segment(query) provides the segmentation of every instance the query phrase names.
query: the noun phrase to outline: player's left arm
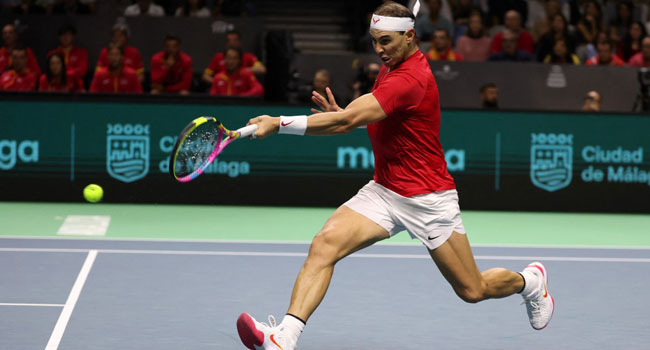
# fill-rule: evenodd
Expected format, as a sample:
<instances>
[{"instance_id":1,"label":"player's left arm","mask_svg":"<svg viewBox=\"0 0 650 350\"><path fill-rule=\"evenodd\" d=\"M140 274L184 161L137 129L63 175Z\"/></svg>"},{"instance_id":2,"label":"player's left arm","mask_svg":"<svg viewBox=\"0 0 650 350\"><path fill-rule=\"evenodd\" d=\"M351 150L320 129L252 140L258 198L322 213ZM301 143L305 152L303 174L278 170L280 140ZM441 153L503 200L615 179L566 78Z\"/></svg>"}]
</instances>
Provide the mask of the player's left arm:
<instances>
[{"instance_id":1,"label":"player's left arm","mask_svg":"<svg viewBox=\"0 0 650 350\"><path fill-rule=\"evenodd\" d=\"M358 98L352 102L343 110L336 112L325 112L312 115L307 118L307 126L305 134L312 135L333 135L347 133L359 127L382 120L387 116L378 101L372 93L368 93ZM248 124L258 124L257 137L262 138L278 132L280 125L280 117L271 117L267 115L263 115L250 120Z\"/></svg>"}]
</instances>

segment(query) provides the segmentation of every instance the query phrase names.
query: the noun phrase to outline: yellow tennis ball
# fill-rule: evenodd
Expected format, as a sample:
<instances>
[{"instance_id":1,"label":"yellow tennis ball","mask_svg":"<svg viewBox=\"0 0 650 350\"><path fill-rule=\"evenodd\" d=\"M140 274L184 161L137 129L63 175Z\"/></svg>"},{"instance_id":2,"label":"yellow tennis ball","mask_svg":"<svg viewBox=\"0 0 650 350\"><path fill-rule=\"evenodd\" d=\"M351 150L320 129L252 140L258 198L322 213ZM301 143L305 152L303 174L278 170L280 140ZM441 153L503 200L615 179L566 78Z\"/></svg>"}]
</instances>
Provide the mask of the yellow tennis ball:
<instances>
[{"instance_id":1,"label":"yellow tennis ball","mask_svg":"<svg viewBox=\"0 0 650 350\"><path fill-rule=\"evenodd\" d=\"M89 202L94 203L98 202L102 199L103 195L103 190L101 186L94 184L89 184L84 188L83 193L85 199Z\"/></svg>"}]
</instances>

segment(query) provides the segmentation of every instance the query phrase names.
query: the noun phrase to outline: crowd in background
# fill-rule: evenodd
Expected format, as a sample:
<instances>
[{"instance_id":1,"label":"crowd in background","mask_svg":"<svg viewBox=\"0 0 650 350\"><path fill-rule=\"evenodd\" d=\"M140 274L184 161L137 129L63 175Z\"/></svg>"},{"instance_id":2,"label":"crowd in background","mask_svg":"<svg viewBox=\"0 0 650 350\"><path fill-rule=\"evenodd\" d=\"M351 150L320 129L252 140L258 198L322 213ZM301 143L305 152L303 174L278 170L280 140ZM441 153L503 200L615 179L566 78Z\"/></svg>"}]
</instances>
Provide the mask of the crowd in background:
<instances>
[{"instance_id":1,"label":"crowd in background","mask_svg":"<svg viewBox=\"0 0 650 350\"><path fill-rule=\"evenodd\" d=\"M650 39L648 35L649 17L648 4L636 1L558 0L423 0L421 10L416 20L416 32L421 48L430 60L542 62L556 64L630 66L639 67L650 66ZM76 28L68 24L58 29L59 46L48 52L45 66L40 68L32 50L20 42L15 25L11 23L2 26L2 46L0 50L0 90L123 93L170 93L187 94L191 91L204 91L214 95L260 96L264 95L263 78L267 68L254 54L242 51L241 33L234 31L227 32L225 49L215 54L200 76L193 76L193 59L182 50L182 38L171 35L164 37L162 50L150 58L150 71L145 73L139 49L128 44L129 30L125 20L119 20L113 28L111 42L100 52L98 62L88 62L88 52L75 44ZM3 13L28 14L34 13L98 15L109 9L125 16L245 16L255 14L254 2L244 0L166 0L160 1L138 0L133 3L121 0L0 0ZM352 86L355 96L369 91L380 66L369 66ZM373 51L366 25L356 41L358 51ZM320 69L314 77L313 89L329 82L329 72ZM370 13L381 1L361 2ZM411 8L415 0L399 1Z\"/></svg>"}]
</instances>

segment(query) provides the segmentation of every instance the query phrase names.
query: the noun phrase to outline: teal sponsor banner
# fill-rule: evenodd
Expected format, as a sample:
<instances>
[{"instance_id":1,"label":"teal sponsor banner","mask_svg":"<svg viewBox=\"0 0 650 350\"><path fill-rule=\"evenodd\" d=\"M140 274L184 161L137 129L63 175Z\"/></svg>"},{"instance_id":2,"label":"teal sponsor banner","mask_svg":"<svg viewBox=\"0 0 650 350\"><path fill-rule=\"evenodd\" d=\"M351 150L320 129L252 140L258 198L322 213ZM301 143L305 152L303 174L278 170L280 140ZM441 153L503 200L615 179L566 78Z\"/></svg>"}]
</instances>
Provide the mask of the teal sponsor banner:
<instances>
[{"instance_id":1,"label":"teal sponsor banner","mask_svg":"<svg viewBox=\"0 0 650 350\"><path fill-rule=\"evenodd\" d=\"M257 115L292 115L309 113L308 108L291 106L182 104L131 102L91 102L1 101L0 134L0 200L80 200L80 189L88 183L101 183L107 190L106 201L129 202L311 205L338 205L355 193L357 189L372 178L374 159L366 131L360 128L348 134L329 137L305 137L278 135L262 140L242 140L231 144L208 169L206 174L190 184L176 184L168 173L169 156L179 132L197 116L214 116L230 128L238 128ZM456 180L463 208L481 209L575 211L650 212L650 118L636 115L622 115L480 111L474 110L443 111L441 137L449 170Z\"/></svg>"}]
</instances>

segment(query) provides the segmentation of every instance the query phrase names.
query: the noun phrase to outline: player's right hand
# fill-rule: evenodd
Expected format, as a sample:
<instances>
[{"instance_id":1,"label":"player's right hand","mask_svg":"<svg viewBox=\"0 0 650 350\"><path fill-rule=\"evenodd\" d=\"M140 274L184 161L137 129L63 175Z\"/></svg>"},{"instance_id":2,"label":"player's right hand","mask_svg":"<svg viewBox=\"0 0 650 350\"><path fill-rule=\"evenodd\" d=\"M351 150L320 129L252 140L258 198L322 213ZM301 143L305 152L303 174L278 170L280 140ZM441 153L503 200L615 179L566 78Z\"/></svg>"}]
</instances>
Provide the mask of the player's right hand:
<instances>
[{"instance_id":1,"label":"player's right hand","mask_svg":"<svg viewBox=\"0 0 650 350\"><path fill-rule=\"evenodd\" d=\"M256 138L262 139L273 134L278 132L279 129L280 117L272 117L267 115L263 115L250 119L247 125L255 124L259 126L256 132Z\"/></svg>"}]
</instances>

